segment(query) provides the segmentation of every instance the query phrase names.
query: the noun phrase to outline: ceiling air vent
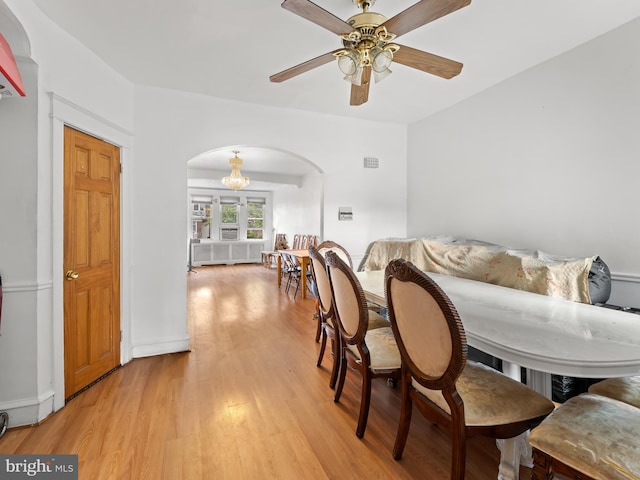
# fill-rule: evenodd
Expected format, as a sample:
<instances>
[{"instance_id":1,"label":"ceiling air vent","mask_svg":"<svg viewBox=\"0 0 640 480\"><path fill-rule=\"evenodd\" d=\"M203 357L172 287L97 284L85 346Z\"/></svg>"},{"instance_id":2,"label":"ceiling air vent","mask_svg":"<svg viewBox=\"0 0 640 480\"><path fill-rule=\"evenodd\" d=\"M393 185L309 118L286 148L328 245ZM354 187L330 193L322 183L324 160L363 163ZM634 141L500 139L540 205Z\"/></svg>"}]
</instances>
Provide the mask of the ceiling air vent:
<instances>
[{"instance_id":1,"label":"ceiling air vent","mask_svg":"<svg viewBox=\"0 0 640 480\"><path fill-rule=\"evenodd\" d=\"M364 168L373 168L371 169L379 168L379 160L378 158L370 157L364 157Z\"/></svg>"}]
</instances>

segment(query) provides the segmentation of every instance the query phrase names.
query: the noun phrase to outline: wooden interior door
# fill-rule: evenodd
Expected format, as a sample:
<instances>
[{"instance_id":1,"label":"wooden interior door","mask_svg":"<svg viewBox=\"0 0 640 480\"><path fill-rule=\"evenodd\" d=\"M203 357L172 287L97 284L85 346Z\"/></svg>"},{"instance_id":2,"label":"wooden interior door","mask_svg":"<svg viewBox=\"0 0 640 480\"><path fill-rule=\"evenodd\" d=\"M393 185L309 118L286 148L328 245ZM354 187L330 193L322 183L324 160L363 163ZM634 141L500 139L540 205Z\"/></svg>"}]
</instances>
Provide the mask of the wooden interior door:
<instances>
[{"instance_id":1,"label":"wooden interior door","mask_svg":"<svg viewBox=\"0 0 640 480\"><path fill-rule=\"evenodd\" d=\"M65 399L69 397L113 369L120 365L120 187L120 151L118 147L65 126L64 150L64 276L64 325Z\"/></svg>"}]
</instances>

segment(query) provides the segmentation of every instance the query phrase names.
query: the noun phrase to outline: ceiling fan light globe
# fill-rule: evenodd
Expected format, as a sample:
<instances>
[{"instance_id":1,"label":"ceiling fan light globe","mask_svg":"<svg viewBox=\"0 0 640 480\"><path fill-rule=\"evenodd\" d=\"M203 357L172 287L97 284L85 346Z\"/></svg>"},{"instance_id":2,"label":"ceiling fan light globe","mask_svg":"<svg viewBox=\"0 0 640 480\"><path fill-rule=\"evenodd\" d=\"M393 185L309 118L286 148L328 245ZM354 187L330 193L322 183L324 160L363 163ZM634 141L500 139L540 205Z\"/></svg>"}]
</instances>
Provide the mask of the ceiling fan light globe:
<instances>
[{"instance_id":1,"label":"ceiling fan light globe","mask_svg":"<svg viewBox=\"0 0 640 480\"><path fill-rule=\"evenodd\" d=\"M393 59L393 53L389 50L378 48L374 48L371 53L372 63L372 70L378 73L382 73L389 69Z\"/></svg>"},{"instance_id":2,"label":"ceiling fan light globe","mask_svg":"<svg viewBox=\"0 0 640 480\"><path fill-rule=\"evenodd\" d=\"M353 85L360 86L362 85L363 68L362 67L358 67L356 71L352 76L351 74L350 80Z\"/></svg>"},{"instance_id":3,"label":"ceiling fan light globe","mask_svg":"<svg viewBox=\"0 0 640 480\"><path fill-rule=\"evenodd\" d=\"M356 50L352 50L342 54L338 58L338 65L341 71L346 75L352 75L356 73L360 63L360 54Z\"/></svg>"},{"instance_id":4,"label":"ceiling fan light globe","mask_svg":"<svg viewBox=\"0 0 640 480\"><path fill-rule=\"evenodd\" d=\"M392 72L388 67L387 69L380 72L373 70L373 74L375 83L379 83L380 82L390 75Z\"/></svg>"},{"instance_id":5,"label":"ceiling fan light globe","mask_svg":"<svg viewBox=\"0 0 640 480\"><path fill-rule=\"evenodd\" d=\"M356 70L356 65L352 58L345 55L338 58L338 64L339 68L344 74L349 76L354 74Z\"/></svg>"}]
</instances>

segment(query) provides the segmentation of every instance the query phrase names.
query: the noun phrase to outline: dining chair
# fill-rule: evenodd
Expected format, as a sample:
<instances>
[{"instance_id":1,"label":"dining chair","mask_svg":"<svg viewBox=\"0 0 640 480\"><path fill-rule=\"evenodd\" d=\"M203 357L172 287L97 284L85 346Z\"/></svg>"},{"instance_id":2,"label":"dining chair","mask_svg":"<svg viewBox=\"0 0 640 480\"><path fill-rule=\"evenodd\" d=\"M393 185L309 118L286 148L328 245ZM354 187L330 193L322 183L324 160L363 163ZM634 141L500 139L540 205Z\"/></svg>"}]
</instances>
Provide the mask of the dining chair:
<instances>
[{"instance_id":1,"label":"dining chair","mask_svg":"<svg viewBox=\"0 0 640 480\"><path fill-rule=\"evenodd\" d=\"M329 385L333 390L337 379L339 368L339 358L337 329L331 297L331 289L326 271L326 266L324 256L328 250L323 249L322 253L314 247L310 247L309 252L312 275L314 283L316 286L318 296L317 303L318 308L317 317L316 342L321 340L319 354L316 364L320 368L325 352L328 338L331 342L333 361Z\"/></svg>"},{"instance_id":2,"label":"dining chair","mask_svg":"<svg viewBox=\"0 0 640 480\"><path fill-rule=\"evenodd\" d=\"M316 366L320 367L326 350L327 340L331 342L333 361L330 380L330 388L335 388L339 367L339 336L335 318L329 280L326 269L325 255L330 251L335 252L346 263L351 266L352 262L349 253L345 248L333 241L325 241L316 247L310 247L309 252L312 277L317 289L318 299L318 320L316 332L316 342L320 341L320 348ZM388 320L375 312L369 312L369 320L368 329L372 329L391 326Z\"/></svg>"},{"instance_id":3,"label":"dining chair","mask_svg":"<svg viewBox=\"0 0 640 480\"><path fill-rule=\"evenodd\" d=\"M274 267L275 261L279 254L278 250L287 249L288 247L287 236L283 233L275 235L274 246L273 250L265 251L261 251L261 257L263 265L270 268Z\"/></svg>"},{"instance_id":4,"label":"dining chair","mask_svg":"<svg viewBox=\"0 0 640 480\"><path fill-rule=\"evenodd\" d=\"M533 466L531 479L536 480L547 480L559 476L573 480L627 480L640 478L640 443L637 438L640 427L640 409L626 403L596 394L584 393L567 400L532 430L529 439L533 452Z\"/></svg>"},{"instance_id":5,"label":"dining chair","mask_svg":"<svg viewBox=\"0 0 640 480\"><path fill-rule=\"evenodd\" d=\"M295 285L294 298L296 297L301 285L302 276L306 275L305 284L305 288L313 295L312 278L311 271L308 264L305 261L305 271L303 271L301 262L297 256L293 255L286 251L281 251L282 271L283 275L287 277L287 281L285 289L287 293L290 291L291 286Z\"/></svg>"},{"instance_id":6,"label":"dining chair","mask_svg":"<svg viewBox=\"0 0 640 480\"><path fill-rule=\"evenodd\" d=\"M333 241L326 240L319 245L313 245L309 247L310 257L311 255L311 250L314 246L322 258L322 269L326 276L326 266L324 259L326 252L331 250L335 252L347 263L352 267L352 260L350 255L344 247ZM318 320L316 332L316 342L319 342L322 332L322 319L320 315L318 315ZM331 296L329 288L328 293L327 301L330 305ZM328 278L326 284L328 287ZM313 269L313 261L311 264ZM315 280L315 272L314 274L314 282Z\"/></svg>"},{"instance_id":7,"label":"dining chair","mask_svg":"<svg viewBox=\"0 0 640 480\"><path fill-rule=\"evenodd\" d=\"M318 246L318 237L315 235L309 235L308 237L307 244L307 248L311 247L315 247Z\"/></svg>"},{"instance_id":8,"label":"dining chair","mask_svg":"<svg viewBox=\"0 0 640 480\"><path fill-rule=\"evenodd\" d=\"M293 239L293 241L291 249L295 250L300 249L301 239L302 236L299 234L294 234Z\"/></svg>"},{"instance_id":9,"label":"dining chair","mask_svg":"<svg viewBox=\"0 0 640 480\"><path fill-rule=\"evenodd\" d=\"M294 283L298 286L300 279L300 267L299 262L297 262L295 258L285 251L280 252L282 268L281 266L282 275L286 278L285 292L288 293L292 284ZM296 291L297 294L297 288Z\"/></svg>"},{"instance_id":10,"label":"dining chair","mask_svg":"<svg viewBox=\"0 0 640 480\"><path fill-rule=\"evenodd\" d=\"M390 327L369 328L370 317L374 314L367 308L367 303L361 286L351 267L335 252L327 251L325 258L328 278L332 294L332 302L339 333L339 372L334 395L334 401L339 402L345 382L347 368L349 367L360 374L362 379L360 409L356 432L357 437L362 438L366 429L371 397L372 379L377 378L386 378L394 384L399 379L401 363L400 354Z\"/></svg>"},{"instance_id":11,"label":"dining chair","mask_svg":"<svg viewBox=\"0 0 640 480\"><path fill-rule=\"evenodd\" d=\"M535 392L523 384L491 368L475 362L467 361L467 343L463 324L455 307L444 291L427 275L405 260L392 260L385 269L385 289L391 324L402 359L402 386L400 419L392 456L397 460L401 459L408 436L413 404L430 421L444 426L449 429L452 441L451 479L457 480L464 479L466 465L466 438L480 435L498 439L507 439L523 433L537 425L554 409L554 404L544 396Z\"/></svg>"}]
</instances>

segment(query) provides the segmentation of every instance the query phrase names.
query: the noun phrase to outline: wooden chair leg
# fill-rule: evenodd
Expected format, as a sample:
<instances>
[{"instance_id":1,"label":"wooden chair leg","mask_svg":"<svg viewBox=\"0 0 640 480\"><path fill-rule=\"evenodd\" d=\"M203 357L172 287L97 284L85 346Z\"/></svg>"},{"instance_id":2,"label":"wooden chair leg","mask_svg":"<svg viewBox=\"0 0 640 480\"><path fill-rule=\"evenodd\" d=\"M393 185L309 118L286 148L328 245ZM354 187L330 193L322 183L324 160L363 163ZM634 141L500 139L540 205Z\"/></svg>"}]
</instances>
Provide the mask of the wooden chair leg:
<instances>
[{"instance_id":1,"label":"wooden chair leg","mask_svg":"<svg viewBox=\"0 0 640 480\"><path fill-rule=\"evenodd\" d=\"M533 451L533 467L531 471L531 480L550 480L554 478L554 475L552 471L552 463L549 457L545 454L538 450L534 448Z\"/></svg>"},{"instance_id":2,"label":"wooden chair leg","mask_svg":"<svg viewBox=\"0 0 640 480\"><path fill-rule=\"evenodd\" d=\"M334 402L338 403L343 389L346 375L347 365L347 360L344 353L344 350L341 345L340 350L340 358L339 373L335 391L334 396Z\"/></svg>"},{"instance_id":3,"label":"wooden chair leg","mask_svg":"<svg viewBox=\"0 0 640 480\"><path fill-rule=\"evenodd\" d=\"M452 436L451 440L452 444L452 471L451 480L464 480L466 469L466 439L465 426L460 422L457 423L461 426L459 428L455 428L456 422L452 422Z\"/></svg>"},{"instance_id":4,"label":"wooden chair leg","mask_svg":"<svg viewBox=\"0 0 640 480\"><path fill-rule=\"evenodd\" d=\"M362 374L361 404L356 434L358 438L363 438L366 429L370 404L372 375L370 370L366 369Z\"/></svg>"},{"instance_id":5,"label":"wooden chair leg","mask_svg":"<svg viewBox=\"0 0 640 480\"><path fill-rule=\"evenodd\" d=\"M339 342L337 338L332 338L331 341L332 347L333 365L330 380L330 385L329 383L330 388L335 389L336 384L340 368Z\"/></svg>"},{"instance_id":6,"label":"wooden chair leg","mask_svg":"<svg viewBox=\"0 0 640 480\"><path fill-rule=\"evenodd\" d=\"M315 304L315 315L317 319L317 326L315 339L316 343L318 343L320 339L322 331L323 320L320 312L318 299L316 299Z\"/></svg>"},{"instance_id":7,"label":"wooden chair leg","mask_svg":"<svg viewBox=\"0 0 640 480\"><path fill-rule=\"evenodd\" d=\"M327 340L327 334L324 328L322 326L321 329L321 341L319 353L317 361L317 367L321 366L325 351Z\"/></svg>"},{"instance_id":8,"label":"wooden chair leg","mask_svg":"<svg viewBox=\"0 0 640 480\"><path fill-rule=\"evenodd\" d=\"M394 460L400 460L407 440L411 421L413 405L408 390L407 380L403 378L402 385L402 392L400 418L398 428L392 453Z\"/></svg>"}]
</instances>

